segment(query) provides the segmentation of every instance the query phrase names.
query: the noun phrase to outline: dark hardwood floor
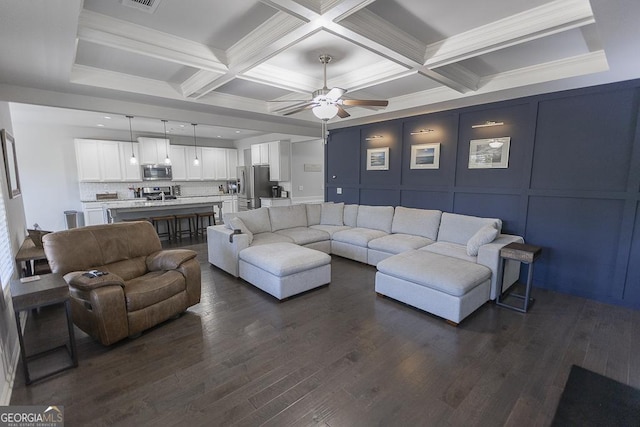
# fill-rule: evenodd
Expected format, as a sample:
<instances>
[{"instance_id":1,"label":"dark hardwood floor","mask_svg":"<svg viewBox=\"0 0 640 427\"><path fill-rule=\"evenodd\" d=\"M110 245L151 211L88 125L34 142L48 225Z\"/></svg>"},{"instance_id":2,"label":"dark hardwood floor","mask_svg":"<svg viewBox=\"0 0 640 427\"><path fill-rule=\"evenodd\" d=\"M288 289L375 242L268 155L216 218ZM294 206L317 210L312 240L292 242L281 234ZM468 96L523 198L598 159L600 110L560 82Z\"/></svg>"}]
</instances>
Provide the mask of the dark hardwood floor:
<instances>
[{"instance_id":1,"label":"dark hardwood floor","mask_svg":"<svg viewBox=\"0 0 640 427\"><path fill-rule=\"evenodd\" d=\"M141 337L104 348L76 328L80 367L27 387L19 369L10 404L64 405L66 425L245 426L269 425L374 426L502 426L549 425L572 363L640 388L640 312L535 288L536 303L527 315L486 304L455 328L443 320L374 294L375 268L333 256L331 284L282 302L208 264L205 242L187 246L199 252L203 278L201 303L180 317L143 333ZM65 341L63 309L55 308L31 315L26 332L30 349Z\"/></svg>"}]
</instances>

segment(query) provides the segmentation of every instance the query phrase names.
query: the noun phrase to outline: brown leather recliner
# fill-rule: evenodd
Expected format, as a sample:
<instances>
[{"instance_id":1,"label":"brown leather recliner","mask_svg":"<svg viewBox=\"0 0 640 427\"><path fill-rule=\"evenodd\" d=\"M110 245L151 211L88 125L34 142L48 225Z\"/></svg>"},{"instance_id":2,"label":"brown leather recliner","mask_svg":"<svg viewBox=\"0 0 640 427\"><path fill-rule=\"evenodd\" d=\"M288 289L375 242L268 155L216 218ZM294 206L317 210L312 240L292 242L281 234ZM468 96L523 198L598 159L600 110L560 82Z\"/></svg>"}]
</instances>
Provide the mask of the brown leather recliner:
<instances>
[{"instance_id":1,"label":"brown leather recliner","mask_svg":"<svg viewBox=\"0 0 640 427\"><path fill-rule=\"evenodd\" d=\"M136 335L145 330L183 312L189 307L199 302L201 293L201 270L194 251L182 249L163 250L156 231L150 223L143 221L90 226L47 234L43 239L45 253L53 272L63 274L70 288L73 321L78 327L105 345L109 345L127 337ZM82 274L93 269L110 273L101 277L87 278Z\"/></svg>"}]
</instances>

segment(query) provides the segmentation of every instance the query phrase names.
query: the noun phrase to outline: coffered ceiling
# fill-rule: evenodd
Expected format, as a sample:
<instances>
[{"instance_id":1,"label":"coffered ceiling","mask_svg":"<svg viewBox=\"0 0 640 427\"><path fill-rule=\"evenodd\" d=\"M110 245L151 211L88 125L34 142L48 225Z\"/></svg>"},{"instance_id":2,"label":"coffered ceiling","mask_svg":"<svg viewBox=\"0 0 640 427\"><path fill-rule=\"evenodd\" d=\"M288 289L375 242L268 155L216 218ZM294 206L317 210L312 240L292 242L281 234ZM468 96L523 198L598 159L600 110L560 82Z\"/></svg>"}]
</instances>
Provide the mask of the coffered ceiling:
<instances>
[{"instance_id":1,"label":"coffered ceiling","mask_svg":"<svg viewBox=\"0 0 640 427\"><path fill-rule=\"evenodd\" d=\"M563 82L573 87L640 76L637 54L638 31L635 22L640 9L636 0L518 0L453 1L447 0L130 0L37 0L0 5L9 25L0 29L0 48L18 56L0 64L0 83L197 110L201 112L300 126L316 126L318 121L309 110L289 116L282 116L295 101L311 99L311 92L324 86L319 54L330 54L333 59L327 67L328 87L348 89L345 98L390 100L387 108L347 107L352 117L329 122L349 124L391 113L414 112L427 107L481 95L502 93L517 88L560 88ZM20 54L33 59L34 67L27 67ZM12 18L28 20L20 26ZM583 77L606 76L600 80ZM138 3L152 4L149 9Z\"/></svg>"}]
</instances>

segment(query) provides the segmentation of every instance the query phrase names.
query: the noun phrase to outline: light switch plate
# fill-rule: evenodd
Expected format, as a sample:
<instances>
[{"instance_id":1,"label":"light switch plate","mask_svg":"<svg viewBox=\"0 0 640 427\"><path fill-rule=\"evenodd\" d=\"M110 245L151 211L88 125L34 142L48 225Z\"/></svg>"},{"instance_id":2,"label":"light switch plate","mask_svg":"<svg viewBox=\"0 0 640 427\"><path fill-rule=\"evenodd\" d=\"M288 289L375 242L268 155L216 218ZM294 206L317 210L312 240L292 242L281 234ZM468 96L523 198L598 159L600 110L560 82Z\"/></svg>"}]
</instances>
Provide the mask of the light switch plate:
<instances>
[{"instance_id":1,"label":"light switch plate","mask_svg":"<svg viewBox=\"0 0 640 427\"><path fill-rule=\"evenodd\" d=\"M336 191L337 194L342 194L342 188L337 188Z\"/></svg>"}]
</instances>

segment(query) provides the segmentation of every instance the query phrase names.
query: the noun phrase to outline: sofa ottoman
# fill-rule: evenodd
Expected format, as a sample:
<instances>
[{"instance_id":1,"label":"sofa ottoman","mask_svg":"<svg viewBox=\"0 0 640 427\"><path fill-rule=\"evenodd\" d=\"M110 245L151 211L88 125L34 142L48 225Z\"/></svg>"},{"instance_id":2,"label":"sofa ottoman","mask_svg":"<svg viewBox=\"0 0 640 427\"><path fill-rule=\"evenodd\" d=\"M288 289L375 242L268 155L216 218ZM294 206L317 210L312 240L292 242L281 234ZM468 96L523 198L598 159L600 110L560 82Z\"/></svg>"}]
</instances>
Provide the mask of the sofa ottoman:
<instances>
[{"instance_id":1,"label":"sofa ottoman","mask_svg":"<svg viewBox=\"0 0 640 427\"><path fill-rule=\"evenodd\" d=\"M239 252L239 276L246 281L277 298L281 300L308 290L327 284L331 281L331 257L323 252L289 243L275 243L249 247Z\"/></svg>"},{"instance_id":2,"label":"sofa ottoman","mask_svg":"<svg viewBox=\"0 0 640 427\"><path fill-rule=\"evenodd\" d=\"M452 323L457 324L490 299L491 270L486 266L455 258L422 250L411 250L406 252L386 258L378 263L374 289L378 293L446 319Z\"/></svg>"}]
</instances>

